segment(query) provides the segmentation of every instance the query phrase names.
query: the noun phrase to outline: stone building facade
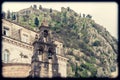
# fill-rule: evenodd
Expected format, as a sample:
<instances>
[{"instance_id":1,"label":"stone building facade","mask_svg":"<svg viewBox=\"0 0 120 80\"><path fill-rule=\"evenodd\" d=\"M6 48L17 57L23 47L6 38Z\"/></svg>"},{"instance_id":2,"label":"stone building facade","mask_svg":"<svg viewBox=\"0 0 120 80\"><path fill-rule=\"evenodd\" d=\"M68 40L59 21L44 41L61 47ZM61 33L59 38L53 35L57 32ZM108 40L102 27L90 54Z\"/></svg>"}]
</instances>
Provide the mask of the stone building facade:
<instances>
[{"instance_id":1,"label":"stone building facade","mask_svg":"<svg viewBox=\"0 0 120 80\"><path fill-rule=\"evenodd\" d=\"M34 51L32 43L34 42L36 33L38 35L40 34L35 30L34 30L29 27L25 27L17 23L9 21L10 20L2 19L2 73L3 77L27 77L31 74L30 73L32 67L31 63L32 59L31 61L33 54L33 49ZM56 46L55 51L58 64L58 70L57 70L60 75L60 77L67 77L67 60L68 60L65 56L63 50L63 46L62 42L56 39L54 39L54 43ZM50 77L54 77L55 74L54 74ZM43 71L41 71L41 74L45 72ZM44 75L43 77L45 77ZM46 77L48 77L47 75Z\"/></svg>"}]
</instances>

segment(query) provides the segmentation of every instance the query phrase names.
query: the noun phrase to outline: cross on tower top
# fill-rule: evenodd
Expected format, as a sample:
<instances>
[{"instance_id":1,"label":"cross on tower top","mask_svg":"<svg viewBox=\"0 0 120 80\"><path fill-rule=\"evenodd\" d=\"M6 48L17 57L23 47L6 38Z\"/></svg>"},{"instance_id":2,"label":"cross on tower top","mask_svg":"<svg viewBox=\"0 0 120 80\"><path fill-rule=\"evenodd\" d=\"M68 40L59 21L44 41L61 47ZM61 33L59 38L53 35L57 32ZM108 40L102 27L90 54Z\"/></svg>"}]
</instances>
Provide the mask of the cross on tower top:
<instances>
[{"instance_id":1,"label":"cross on tower top","mask_svg":"<svg viewBox=\"0 0 120 80\"><path fill-rule=\"evenodd\" d=\"M46 16L48 15L44 14L44 18L41 24L41 26L43 26L48 27L48 23L46 19Z\"/></svg>"}]
</instances>

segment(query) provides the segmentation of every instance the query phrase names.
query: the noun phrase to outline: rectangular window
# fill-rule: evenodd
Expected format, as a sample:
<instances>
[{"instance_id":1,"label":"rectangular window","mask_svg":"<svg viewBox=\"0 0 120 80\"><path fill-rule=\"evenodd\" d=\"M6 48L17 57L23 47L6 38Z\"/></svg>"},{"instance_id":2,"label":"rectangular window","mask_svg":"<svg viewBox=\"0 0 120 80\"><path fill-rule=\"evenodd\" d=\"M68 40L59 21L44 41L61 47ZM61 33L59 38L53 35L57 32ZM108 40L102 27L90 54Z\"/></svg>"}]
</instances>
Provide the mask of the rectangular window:
<instances>
[{"instance_id":1,"label":"rectangular window","mask_svg":"<svg viewBox=\"0 0 120 80\"><path fill-rule=\"evenodd\" d=\"M9 36L10 32L9 33L9 28L5 27L4 26L3 35L8 36Z\"/></svg>"},{"instance_id":2,"label":"rectangular window","mask_svg":"<svg viewBox=\"0 0 120 80\"><path fill-rule=\"evenodd\" d=\"M60 52L59 47L56 47L56 54L59 54Z\"/></svg>"},{"instance_id":3,"label":"rectangular window","mask_svg":"<svg viewBox=\"0 0 120 80\"><path fill-rule=\"evenodd\" d=\"M57 47L56 48L56 54L58 54Z\"/></svg>"},{"instance_id":4,"label":"rectangular window","mask_svg":"<svg viewBox=\"0 0 120 80\"><path fill-rule=\"evenodd\" d=\"M22 36L22 41L28 43L29 42L28 39L28 35L24 34Z\"/></svg>"}]
</instances>

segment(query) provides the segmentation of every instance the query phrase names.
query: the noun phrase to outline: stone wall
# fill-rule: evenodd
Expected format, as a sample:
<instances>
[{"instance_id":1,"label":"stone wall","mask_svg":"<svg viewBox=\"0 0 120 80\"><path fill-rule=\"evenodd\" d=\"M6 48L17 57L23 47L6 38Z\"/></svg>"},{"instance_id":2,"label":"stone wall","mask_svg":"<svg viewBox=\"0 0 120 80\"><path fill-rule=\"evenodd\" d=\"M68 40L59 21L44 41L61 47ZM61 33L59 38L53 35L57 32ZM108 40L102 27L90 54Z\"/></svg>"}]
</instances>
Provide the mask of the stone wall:
<instances>
[{"instance_id":1,"label":"stone wall","mask_svg":"<svg viewBox=\"0 0 120 80\"><path fill-rule=\"evenodd\" d=\"M31 69L30 65L24 65L27 64L31 64L31 58L33 54L33 46L31 44L35 38L35 35L39 33L37 33L35 32L17 24L11 22L3 19L2 22L2 30L3 32L3 27L5 27L9 28L10 32L9 30L9 36L2 36L2 61L3 59L3 55L5 50L7 50L9 53L9 59L8 63L4 63L3 68L2 66L2 71L3 77L27 77L29 74L29 72ZM67 58L60 56L63 54L62 47L63 49L63 44L56 41L55 44L58 45L59 49L60 49L59 51L59 55L57 55L59 67L58 68L58 72L59 72L61 77L67 77ZM29 39L28 43L26 43L22 41L21 41L24 34L28 35L28 41ZM21 52L24 56L26 55L27 56L25 59L25 57L21 57Z\"/></svg>"},{"instance_id":2,"label":"stone wall","mask_svg":"<svg viewBox=\"0 0 120 80\"><path fill-rule=\"evenodd\" d=\"M21 45L22 43L19 43L19 45L15 45L14 43L15 43L14 40L12 40L13 42L10 42L10 41L5 41L5 40L2 42L2 60L3 60L3 55L5 50L8 50L9 51L9 63L29 63L29 64L31 63L31 57L32 57L33 50L28 48L28 46L27 47L22 47L26 45L23 43L24 45ZM21 55L20 54L26 55L28 57L24 58L24 57L21 57ZM32 47L29 45L29 47ZM9 39L10 40L10 39ZM13 42L14 42L14 43Z\"/></svg>"},{"instance_id":3,"label":"stone wall","mask_svg":"<svg viewBox=\"0 0 120 80\"><path fill-rule=\"evenodd\" d=\"M36 34L39 34L37 32L27 29L28 27L25 28L23 26L20 26L20 25L11 22L6 20L4 20L4 19L2 20L2 32L5 26L6 27L9 28L9 37L16 39L16 40L19 40L25 42L23 41L24 34L28 36L28 39L27 39L28 41L27 42L28 44L31 44L34 40ZM3 33L3 32L2 33Z\"/></svg>"},{"instance_id":4,"label":"stone wall","mask_svg":"<svg viewBox=\"0 0 120 80\"><path fill-rule=\"evenodd\" d=\"M28 64L4 64L4 67L2 67L2 76L5 77L18 78L22 78L20 77L24 78L29 76L29 71L31 70L31 66Z\"/></svg>"}]
</instances>

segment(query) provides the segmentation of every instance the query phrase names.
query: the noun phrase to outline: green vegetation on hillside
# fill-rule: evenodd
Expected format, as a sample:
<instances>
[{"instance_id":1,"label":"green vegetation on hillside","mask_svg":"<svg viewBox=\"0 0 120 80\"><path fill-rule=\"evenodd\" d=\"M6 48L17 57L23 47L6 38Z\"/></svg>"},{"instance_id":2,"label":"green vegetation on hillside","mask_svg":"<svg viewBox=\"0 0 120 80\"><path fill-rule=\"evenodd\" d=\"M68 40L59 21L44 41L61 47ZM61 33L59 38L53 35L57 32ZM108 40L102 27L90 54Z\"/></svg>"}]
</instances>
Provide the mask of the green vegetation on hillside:
<instances>
[{"instance_id":1,"label":"green vegetation on hillside","mask_svg":"<svg viewBox=\"0 0 120 80\"><path fill-rule=\"evenodd\" d=\"M115 71L115 66L114 68L111 66L118 64L117 63L117 45L118 41L113 37L110 34L106 29L98 24L93 20L92 21L92 16L89 14L79 14L69 8L71 7L65 8L61 7L61 12L51 9L53 8L48 9L44 8L40 5L38 10L36 5L34 5L33 8L31 6L29 9L31 12L27 11L28 9L24 10L20 12L17 12L19 17L17 17L17 14L16 13L12 14L11 13L9 10L7 13L6 18L10 20L13 20L19 23L22 25L28 26L32 28L35 28L40 26L44 18L47 22L48 20L48 25L49 25L51 30L57 33L57 34L63 41L64 47L66 51L66 53L65 51L66 56L69 60L68 65L69 63L68 69L72 69L67 72L69 77L96 77L98 73L99 74L102 74L108 76L110 75L110 71L109 73L110 67L112 67L111 70L111 71ZM107 73L103 70L102 69L103 73L98 70L102 68L100 67L104 67L106 66ZM75 61L78 61L79 63L80 64L76 66ZM79 53L75 51L75 50L79 51ZM47 14L46 15L46 16L43 15ZM18 22L17 19L18 18Z\"/></svg>"}]
</instances>

